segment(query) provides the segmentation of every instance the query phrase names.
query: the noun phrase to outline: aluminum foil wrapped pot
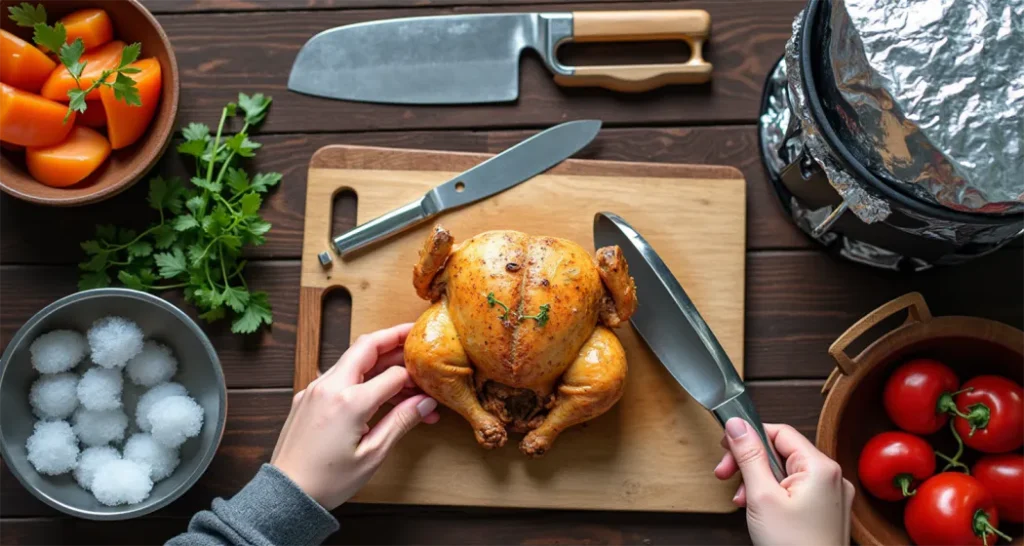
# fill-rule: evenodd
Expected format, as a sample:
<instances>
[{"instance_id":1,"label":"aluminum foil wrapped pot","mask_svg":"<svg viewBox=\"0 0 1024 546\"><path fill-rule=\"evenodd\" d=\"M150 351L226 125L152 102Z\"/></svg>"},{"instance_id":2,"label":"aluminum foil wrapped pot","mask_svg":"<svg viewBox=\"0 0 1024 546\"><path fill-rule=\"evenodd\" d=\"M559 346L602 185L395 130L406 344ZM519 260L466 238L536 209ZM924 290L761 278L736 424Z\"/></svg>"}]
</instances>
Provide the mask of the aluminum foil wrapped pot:
<instances>
[{"instance_id":1,"label":"aluminum foil wrapped pot","mask_svg":"<svg viewBox=\"0 0 1024 546\"><path fill-rule=\"evenodd\" d=\"M903 105L893 94L862 78L854 82L852 67L869 57L850 35L855 33L848 25L842 33L832 32L836 11L861 0L812 0L794 22L794 32L783 57L770 74L763 94L759 131L762 159L784 207L805 232L849 259L885 268L919 270L938 264L956 264L996 249L1024 232L1024 165L1015 170L988 165L990 173L1002 171L1004 178L994 182L979 181L950 165L968 164L986 154L997 155L1007 166L1022 160L1007 141L992 137L1008 124L1001 113L991 123L975 113L992 110L974 102L992 100L991 86L973 88L970 81L953 90L945 86L956 66L939 70L932 85L922 72L916 92L933 102L952 92L973 96L971 118L971 129L991 131L971 141L972 145L940 143L933 126L926 132L907 118L915 113L915 104ZM872 117L866 100L851 100L844 90L854 89L863 97L871 88L876 104L885 106L884 113ZM896 4L918 8L934 3L930 0L900 0L875 6L885 17L897 17L889 8ZM907 45L897 30L895 36L872 36L867 40ZM911 27L920 10L907 9L898 24ZM966 43L971 37L936 37L939 41ZM1015 97L1017 82L1002 82L1004 91ZM891 69L899 72L900 59L889 59ZM1012 40L1000 35L1004 47L1012 47ZM958 30L966 36L977 30L963 27ZM932 57L945 54L937 43ZM937 115L941 118L957 115L949 112ZM1024 124L1024 112L1014 122ZM907 69L925 71L920 64ZM897 114L904 117L892 127Z\"/></svg>"}]
</instances>

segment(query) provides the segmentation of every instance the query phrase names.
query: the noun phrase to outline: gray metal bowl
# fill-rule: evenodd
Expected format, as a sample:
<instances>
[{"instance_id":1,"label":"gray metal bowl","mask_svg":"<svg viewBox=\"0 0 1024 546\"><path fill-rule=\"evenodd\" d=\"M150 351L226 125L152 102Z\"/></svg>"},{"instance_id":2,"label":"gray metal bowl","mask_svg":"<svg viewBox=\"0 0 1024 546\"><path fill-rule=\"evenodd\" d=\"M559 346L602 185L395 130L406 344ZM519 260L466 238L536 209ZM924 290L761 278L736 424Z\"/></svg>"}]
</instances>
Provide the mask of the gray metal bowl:
<instances>
[{"instance_id":1,"label":"gray metal bowl","mask_svg":"<svg viewBox=\"0 0 1024 546\"><path fill-rule=\"evenodd\" d=\"M178 308L157 296L129 289L105 288L75 293L50 304L35 315L19 330L3 353L0 375L0 450L6 463L23 486L42 501L56 509L73 516L97 520L121 520L145 515L169 504L193 486L209 465L219 445L225 426L227 401L225 379L215 349L197 324ZM28 461L25 445L36 421L28 400L29 388L39 375L31 366L29 346L40 335L55 329L72 329L84 333L95 320L110 315L122 316L137 322L145 335L170 347L178 361L178 370L173 380L185 386L190 394L204 409L204 422L200 435L187 441L180 449L181 463L172 475L156 484L147 500L139 504L113 507L103 506L88 492L79 487L70 473L58 476L48 476L37 473ZM134 407L138 397L146 390L125 379L124 408L131 418L126 437L138 430L134 420Z\"/></svg>"}]
</instances>

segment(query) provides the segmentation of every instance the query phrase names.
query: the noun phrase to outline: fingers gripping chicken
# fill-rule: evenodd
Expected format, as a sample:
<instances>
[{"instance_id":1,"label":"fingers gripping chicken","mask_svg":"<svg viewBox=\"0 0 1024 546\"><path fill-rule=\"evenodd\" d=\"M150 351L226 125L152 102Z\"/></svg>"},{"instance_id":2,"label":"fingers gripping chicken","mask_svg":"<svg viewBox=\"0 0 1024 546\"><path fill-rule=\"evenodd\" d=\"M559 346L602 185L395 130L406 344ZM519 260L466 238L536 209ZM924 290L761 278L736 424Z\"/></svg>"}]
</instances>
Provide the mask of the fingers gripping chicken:
<instances>
[{"instance_id":1,"label":"fingers gripping chicken","mask_svg":"<svg viewBox=\"0 0 1024 546\"><path fill-rule=\"evenodd\" d=\"M534 457L544 454L564 429L599 416L612 407L623 394L627 368L623 347L610 329L628 320L637 305L635 286L618 246L601 248L594 258L572 241L549 237L537 237L514 231L488 231L455 246L447 230L438 225L428 237L413 273L413 283L420 297L434 302L416 322L405 344L405 364L416 383L428 394L469 420L478 442L487 449L504 446L508 430L527 434L520 445L521 452Z\"/></svg>"}]
</instances>

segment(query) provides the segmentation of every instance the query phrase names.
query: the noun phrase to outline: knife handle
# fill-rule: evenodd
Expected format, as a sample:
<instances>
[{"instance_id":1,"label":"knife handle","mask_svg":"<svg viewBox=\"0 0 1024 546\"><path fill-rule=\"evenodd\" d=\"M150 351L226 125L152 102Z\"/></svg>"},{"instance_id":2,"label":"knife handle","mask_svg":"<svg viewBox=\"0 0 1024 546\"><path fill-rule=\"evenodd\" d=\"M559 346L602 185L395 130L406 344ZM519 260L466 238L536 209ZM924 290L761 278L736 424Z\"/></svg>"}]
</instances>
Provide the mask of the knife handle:
<instances>
[{"instance_id":1,"label":"knife handle","mask_svg":"<svg viewBox=\"0 0 1024 546\"><path fill-rule=\"evenodd\" d=\"M430 216L424 208L424 201L422 198L358 226L333 239L333 243L338 253L343 257L374 242L401 232L421 222Z\"/></svg>"},{"instance_id":2,"label":"knife handle","mask_svg":"<svg viewBox=\"0 0 1024 546\"><path fill-rule=\"evenodd\" d=\"M676 40L687 42L691 51L691 58L685 63L629 65L588 66L568 67L572 74L556 74L555 80L559 85L571 87L582 86L600 87L623 92L642 92L670 84L699 84L710 80L712 65L702 58L702 42L709 36L711 20L708 12L701 10L632 10L628 11L597 11L573 12L573 32L570 41L581 42L663 41Z\"/></svg>"},{"instance_id":3,"label":"knife handle","mask_svg":"<svg viewBox=\"0 0 1024 546\"><path fill-rule=\"evenodd\" d=\"M723 427L730 418L738 417L748 422L757 432L767 452L771 469L776 479L781 482L786 476L785 467L772 443L768 437L755 407L748 394L744 392L715 408L712 411Z\"/></svg>"}]
</instances>

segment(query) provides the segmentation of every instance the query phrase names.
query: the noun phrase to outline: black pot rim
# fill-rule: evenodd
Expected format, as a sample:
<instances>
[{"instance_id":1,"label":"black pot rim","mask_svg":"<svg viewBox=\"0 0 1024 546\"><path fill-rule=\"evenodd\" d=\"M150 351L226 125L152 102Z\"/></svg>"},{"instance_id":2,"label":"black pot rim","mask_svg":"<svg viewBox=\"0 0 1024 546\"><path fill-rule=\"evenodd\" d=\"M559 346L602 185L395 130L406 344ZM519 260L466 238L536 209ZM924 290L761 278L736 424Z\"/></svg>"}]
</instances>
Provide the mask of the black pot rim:
<instances>
[{"instance_id":1,"label":"black pot rim","mask_svg":"<svg viewBox=\"0 0 1024 546\"><path fill-rule=\"evenodd\" d=\"M810 31L817 20L822 9L822 0L809 0L801 21L800 64L802 87L812 118L831 149L838 157L843 166L869 185L874 190L885 197L919 214L938 219L963 223L1001 225L1021 221L1024 217L1024 211L1010 214L997 215L959 211L924 202L895 189L879 179L854 157L838 136L827 119L817 90L811 58L812 52Z\"/></svg>"}]
</instances>

